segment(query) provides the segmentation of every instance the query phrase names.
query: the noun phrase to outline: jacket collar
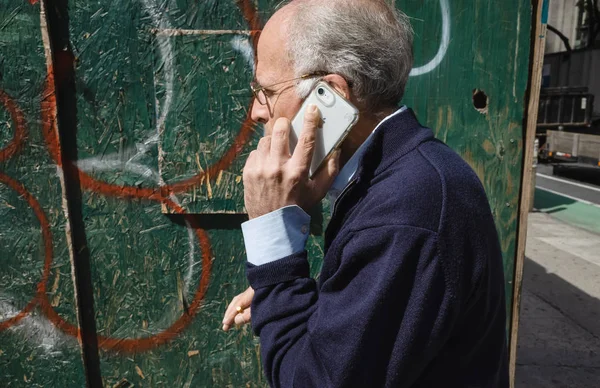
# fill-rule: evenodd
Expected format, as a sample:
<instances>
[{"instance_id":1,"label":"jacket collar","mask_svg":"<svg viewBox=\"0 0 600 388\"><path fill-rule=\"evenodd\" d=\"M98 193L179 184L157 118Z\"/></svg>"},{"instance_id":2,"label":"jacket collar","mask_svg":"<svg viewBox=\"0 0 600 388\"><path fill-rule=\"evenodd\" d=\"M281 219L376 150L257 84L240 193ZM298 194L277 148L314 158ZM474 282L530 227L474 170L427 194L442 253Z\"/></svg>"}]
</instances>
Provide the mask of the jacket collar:
<instances>
[{"instance_id":1,"label":"jacket collar","mask_svg":"<svg viewBox=\"0 0 600 388\"><path fill-rule=\"evenodd\" d=\"M365 152L372 140L376 131L387 121L391 119L395 116L401 114L409 108L403 106L382 120L364 142L352 156L341 170L329 191L330 197L337 198L337 197L355 176Z\"/></svg>"},{"instance_id":2,"label":"jacket collar","mask_svg":"<svg viewBox=\"0 0 600 388\"><path fill-rule=\"evenodd\" d=\"M354 185L349 185L345 191L338 199L334 212L325 232L325 250L327 251L330 244L339 231L348 215L348 211L357 203L375 176L379 175L399 159L416 148L422 143L433 139L434 135L431 130L420 125L411 109L407 109L382 123L378 130L373 133L359 164Z\"/></svg>"},{"instance_id":3,"label":"jacket collar","mask_svg":"<svg viewBox=\"0 0 600 388\"><path fill-rule=\"evenodd\" d=\"M380 128L373 134L373 137L367 146L363 155L356 175L358 180L362 180L369 175L372 177L380 174L396 161L419 146L423 142L433 139L434 135L430 128L421 127L412 109L409 108L400 113L393 116L381 124Z\"/></svg>"}]
</instances>

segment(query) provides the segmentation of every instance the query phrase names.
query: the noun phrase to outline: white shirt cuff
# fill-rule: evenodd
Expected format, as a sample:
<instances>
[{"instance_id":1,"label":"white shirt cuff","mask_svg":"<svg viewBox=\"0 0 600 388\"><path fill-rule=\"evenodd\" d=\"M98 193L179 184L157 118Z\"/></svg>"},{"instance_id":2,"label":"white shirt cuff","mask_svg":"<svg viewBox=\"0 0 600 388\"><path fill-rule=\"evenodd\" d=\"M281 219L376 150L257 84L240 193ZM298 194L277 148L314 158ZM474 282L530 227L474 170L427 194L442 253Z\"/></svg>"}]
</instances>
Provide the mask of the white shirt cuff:
<instances>
[{"instance_id":1,"label":"white shirt cuff","mask_svg":"<svg viewBox=\"0 0 600 388\"><path fill-rule=\"evenodd\" d=\"M310 216L297 205L292 205L277 210L257 218L244 222L241 226L245 244L248 262L256 266L266 264L286 257L304 250L309 235L310 223Z\"/></svg>"}]
</instances>

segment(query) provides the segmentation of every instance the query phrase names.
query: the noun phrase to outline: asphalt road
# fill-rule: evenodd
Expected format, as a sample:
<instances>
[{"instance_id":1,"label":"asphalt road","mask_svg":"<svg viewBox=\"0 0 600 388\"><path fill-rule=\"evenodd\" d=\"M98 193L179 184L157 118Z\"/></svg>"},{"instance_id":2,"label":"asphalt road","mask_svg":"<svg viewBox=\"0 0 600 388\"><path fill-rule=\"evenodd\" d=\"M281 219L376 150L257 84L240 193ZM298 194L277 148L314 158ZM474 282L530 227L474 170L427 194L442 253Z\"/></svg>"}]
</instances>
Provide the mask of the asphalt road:
<instances>
[{"instance_id":1,"label":"asphalt road","mask_svg":"<svg viewBox=\"0 0 600 388\"><path fill-rule=\"evenodd\" d=\"M539 164L536 176L536 188L565 196L569 198L584 202L600 205L600 168L586 168L566 166L562 166L555 168L550 165L543 165ZM575 179L585 177L585 182Z\"/></svg>"}]
</instances>

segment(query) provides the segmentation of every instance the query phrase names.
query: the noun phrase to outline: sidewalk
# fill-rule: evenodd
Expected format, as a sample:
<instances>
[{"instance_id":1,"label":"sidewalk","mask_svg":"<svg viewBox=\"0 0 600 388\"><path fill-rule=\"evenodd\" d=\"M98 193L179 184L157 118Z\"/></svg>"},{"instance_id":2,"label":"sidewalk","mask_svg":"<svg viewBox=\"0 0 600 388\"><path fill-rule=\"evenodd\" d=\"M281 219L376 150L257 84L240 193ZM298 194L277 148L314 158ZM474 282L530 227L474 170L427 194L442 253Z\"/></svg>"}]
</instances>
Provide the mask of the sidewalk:
<instances>
[{"instance_id":1,"label":"sidewalk","mask_svg":"<svg viewBox=\"0 0 600 388\"><path fill-rule=\"evenodd\" d=\"M572 226L543 213L532 213L529 217L529 224L523 282L518 354L515 386L519 388L600 387L600 235Z\"/></svg>"}]
</instances>

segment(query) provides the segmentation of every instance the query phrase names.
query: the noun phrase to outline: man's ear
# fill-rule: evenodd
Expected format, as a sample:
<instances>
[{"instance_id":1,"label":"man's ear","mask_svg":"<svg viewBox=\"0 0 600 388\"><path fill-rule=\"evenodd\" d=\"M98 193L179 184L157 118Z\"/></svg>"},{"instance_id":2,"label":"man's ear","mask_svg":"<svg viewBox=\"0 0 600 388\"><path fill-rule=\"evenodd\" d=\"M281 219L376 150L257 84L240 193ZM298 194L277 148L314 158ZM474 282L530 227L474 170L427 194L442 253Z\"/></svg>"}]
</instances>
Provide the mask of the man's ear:
<instances>
[{"instance_id":1,"label":"man's ear","mask_svg":"<svg viewBox=\"0 0 600 388\"><path fill-rule=\"evenodd\" d=\"M323 77L323 81L327 82L331 86L347 100L351 100L351 90L349 85L345 78L337 74L330 74Z\"/></svg>"}]
</instances>

